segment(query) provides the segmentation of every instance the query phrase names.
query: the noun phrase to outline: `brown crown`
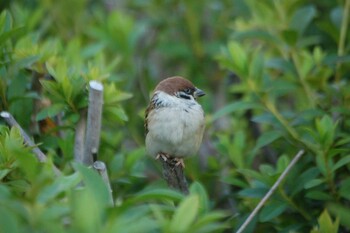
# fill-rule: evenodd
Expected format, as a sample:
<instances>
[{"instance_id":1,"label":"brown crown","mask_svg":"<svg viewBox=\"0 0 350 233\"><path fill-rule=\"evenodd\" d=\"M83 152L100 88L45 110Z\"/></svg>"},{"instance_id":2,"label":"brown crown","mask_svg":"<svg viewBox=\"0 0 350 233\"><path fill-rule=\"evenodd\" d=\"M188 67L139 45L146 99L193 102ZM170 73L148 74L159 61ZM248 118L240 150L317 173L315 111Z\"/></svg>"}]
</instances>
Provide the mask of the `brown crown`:
<instances>
[{"instance_id":1,"label":"brown crown","mask_svg":"<svg viewBox=\"0 0 350 233\"><path fill-rule=\"evenodd\" d=\"M173 76L175 77L170 77L163 80L156 86L155 91L162 91L168 94L173 95L177 92L181 90L183 90L187 88L194 88L194 86L190 81L179 76Z\"/></svg>"}]
</instances>

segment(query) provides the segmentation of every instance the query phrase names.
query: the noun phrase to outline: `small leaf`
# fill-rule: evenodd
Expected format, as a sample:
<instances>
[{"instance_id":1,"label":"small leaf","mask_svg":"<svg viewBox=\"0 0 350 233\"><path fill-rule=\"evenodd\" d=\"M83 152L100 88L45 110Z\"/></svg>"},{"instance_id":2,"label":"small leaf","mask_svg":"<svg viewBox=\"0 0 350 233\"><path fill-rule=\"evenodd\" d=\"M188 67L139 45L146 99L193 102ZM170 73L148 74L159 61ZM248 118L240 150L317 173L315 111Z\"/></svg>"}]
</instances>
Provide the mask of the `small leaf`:
<instances>
[{"instance_id":1,"label":"small leaf","mask_svg":"<svg viewBox=\"0 0 350 233\"><path fill-rule=\"evenodd\" d=\"M101 208L102 208L109 205L110 195L109 191L106 184L105 184L100 176L94 171L86 167L81 164L75 163L73 163L73 167L82 175L83 181L86 188L93 196L93 197Z\"/></svg>"},{"instance_id":2,"label":"small leaf","mask_svg":"<svg viewBox=\"0 0 350 233\"><path fill-rule=\"evenodd\" d=\"M240 44L236 43L238 42L231 41L228 46L228 49L232 59L233 65L237 70L235 71L241 75L243 75L247 73L247 55L246 53Z\"/></svg>"},{"instance_id":3,"label":"small leaf","mask_svg":"<svg viewBox=\"0 0 350 233\"><path fill-rule=\"evenodd\" d=\"M191 195L187 197L180 203L180 204L175 213L171 221L170 225L171 231L176 232L184 232L189 229L189 228L195 219L197 215L199 208L199 197L196 195Z\"/></svg>"},{"instance_id":4,"label":"small leaf","mask_svg":"<svg viewBox=\"0 0 350 233\"><path fill-rule=\"evenodd\" d=\"M350 178L346 178L348 179L343 180L340 185L340 189L339 192L340 196L346 198L348 200L350 200Z\"/></svg>"},{"instance_id":5,"label":"small leaf","mask_svg":"<svg viewBox=\"0 0 350 233\"><path fill-rule=\"evenodd\" d=\"M263 133L259 138L255 147L255 150L259 149L264 146L269 144L276 140L282 136L282 133L279 131L270 131Z\"/></svg>"},{"instance_id":6,"label":"small leaf","mask_svg":"<svg viewBox=\"0 0 350 233\"><path fill-rule=\"evenodd\" d=\"M282 32L282 36L284 40L285 41L286 41L288 45L293 46L297 43L298 37L298 32L294 30L283 30Z\"/></svg>"},{"instance_id":7,"label":"small leaf","mask_svg":"<svg viewBox=\"0 0 350 233\"><path fill-rule=\"evenodd\" d=\"M1 232L21 232L20 228L21 224L19 222L20 218L10 210L6 209L2 206L1 208L0 206L0 211L1 219L0 217Z\"/></svg>"},{"instance_id":8,"label":"small leaf","mask_svg":"<svg viewBox=\"0 0 350 233\"><path fill-rule=\"evenodd\" d=\"M48 117L52 118L61 112L62 112L65 106L61 104L54 104L50 106L41 110L37 115L36 117L36 121L39 121L44 119Z\"/></svg>"},{"instance_id":9,"label":"small leaf","mask_svg":"<svg viewBox=\"0 0 350 233\"><path fill-rule=\"evenodd\" d=\"M342 158L332 167L332 171L334 172L338 169L345 165L349 164L350 162L350 155L348 155Z\"/></svg>"},{"instance_id":10,"label":"small leaf","mask_svg":"<svg viewBox=\"0 0 350 233\"><path fill-rule=\"evenodd\" d=\"M316 11L315 7L311 5L312 6L307 6L300 8L296 11L295 12L290 23L290 27L295 30L298 31L299 35L303 34L306 28L316 16L317 11Z\"/></svg>"},{"instance_id":11,"label":"small leaf","mask_svg":"<svg viewBox=\"0 0 350 233\"><path fill-rule=\"evenodd\" d=\"M345 205L335 204L329 204L328 206L327 204L327 209L334 215L338 217L342 225L347 226L345 227L350 228L350 220L349 222L350 216L350 210L349 208L344 206Z\"/></svg>"},{"instance_id":12,"label":"small leaf","mask_svg":"<svg viewBox=\"0 0 350 233\"><path fill-rule=\"evenodd\" d=\"M266 188L262 188L258 187L260 188L247 188L243 190L238 192L239 196L253 198L262 198L268 191L268 189Z\"/></svg>"},{"instance_id":13,"label":"small leaf","mask_svg":"<svg viewBox=\"0 0 350 233\"><path fill-rule=\"evenodd\" d=\"M229 228L229 226L224 225L222 222L218 223L218 221L223 221L221 220L228 216L229 215L223 212L214 211L216 212L212 211L207 214L199 218L191 229L192 232L199 232L203 233L208 232L208 233L215 232L220 232L225 228Z\"/></svg>"},{"instance_id":14,"label":"small leaf","mask_svg":"<svg viewBox=\"0 0 350 233\"><path fill-rule=\"evenodd\" d=\"M214 121L224 116L232 113L238 111L244 111L250 109L260 108L260 105L257 104L252 102L242 101L237 101L239 102L234 102L227 105L220 109L215 113L214 113L212 117L212 121Z\"/></svg>"},{"instance_id":15,"label":"small leaf","mask_svg":"<svg viewBox=\"0 0 350 233\"><path fill-rule=\"evenodd\" d=\"M286 210L288 206L286 203L282 202L272 202L264 207L259 215L259 218L261 222L266 222L271 220L277 217L281 214Z\"/></svg>"},{"instance_id":16,"label":"small leaf","mask_svg":"<svg viewBox=\"0 0 350 233\"><path fill-rule=\"evenodd\" d=\"M323 212L318 219L318 221L320 233L337 233L338 231L339 224L339 220L337 220L334 224L327 210L324 210Z\"/></svg>"},{"instance_id":17,"label":"small leaf","mask_svg":"<svg viewBox=\"0 0 350 233\"><path fill-rule=\"evenodd\" d=\"M328 201L332 200L332 196L327 193L320 191L311 191L306 194L306 197L311 199L324 201Z\"/></svg>"},{"instance_id":18,"label":"small leaf","mask_svg":"<svg viewBox=\"0 0 350 233\"><path fill-rule=\"evenodd\" d=\"M262 52L257 51L253 56L250 67L249 68L249 77L258 83L260 83L263 75L264 73L264 59L261 53Z\"/></svg>"},{"instance_id":19,"label":"small leaf","mask_svg":"<svg viewBox=\"0 0 350 233\"><path fill-rule=\"evenodd\" d=\"M191 185L190 189L190 193L193 194L197 194L199 198L200 208L199 207L201 214L202 212L204 213L208 212L210 207L209 200L207 193L204 187L198 182L195 182Z\"/></svg>"},{"instance_id":20,"label":"small leaf","mask_svg":"<svg viewBox=\"0 0 350 233\"><path fill-rule=\"evenodd\" d=\"M283 155L281 156L280 156L277 162L277 171L278 173L282 173L286 168L288 165L290 161L289 157L287 155Z\"/></svg>"},{"instance_id":21,"label":"small leaf","mask_svg":"<svg viewBox=\"0 0 350 233\"><path fill-rule=\"evenodd\" d=\"M38 196L37 201L40 203L45 203L50 200L57 196L57 195L74 187L80 182L81 178L78 173L73 173L72 175L68 176L64 176L58 177L56 181L52 184L42 189L42 190Z\"/></svg>"},{"instance_id":22,"label":"small leaf","mask_svg":"<svg viewBox=\"0 0 350 233\"><path fill-rule=\"evenodd\" d=\"M313 179L311 180L304 185L305 190L306 189L309 189L317 186L325 182L324 179Z\"/></svg>"},{"instance_id":23,"label":"small leaf","mask_svg":"<svg viewBox=\"0 0 350 233\"><path fill-rule=\"evenodd\" d=\"M148 190L142 191L138 193L133 197L131 197L128 201L133 202L131 203L138 202L144 202L150 200L156 200L154 199L161 200L166 200L177 201L181 200L184 196L180 193L169 189L150 189L152 190Z\"/></svg>"}]
</instances>

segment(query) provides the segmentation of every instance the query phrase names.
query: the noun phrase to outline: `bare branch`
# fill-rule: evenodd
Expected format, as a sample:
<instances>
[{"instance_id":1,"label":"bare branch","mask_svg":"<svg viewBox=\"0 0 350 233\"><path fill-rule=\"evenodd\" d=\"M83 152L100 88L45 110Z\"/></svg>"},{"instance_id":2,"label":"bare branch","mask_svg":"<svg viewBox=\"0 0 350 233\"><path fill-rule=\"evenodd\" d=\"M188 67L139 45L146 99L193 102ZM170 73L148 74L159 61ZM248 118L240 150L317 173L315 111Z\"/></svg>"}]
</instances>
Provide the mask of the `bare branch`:
<instances>
[{"instance_id":1,"label":"bare branch","mask_svg":"<svg viewBox=\"0 0 350 233\"><path fill-rule=\"evenodd\" d=\"M37 159L41 162L45 162L47 161L47 157L46 156L37 146L30 138L26 132L23 129L17 122L12 115L8 112L3 111L3 112L0 113L0 115L5 121L9 126L18 128L23 139L25 144L30 147L32 148L32 152L36 155ZM56 175L60 175L61 173L58 168L54 166L53 168Z\"/></svg>"},{"instance_id":2,"label":"bare branch","mask_svg":"<svg viewBox=\"0 0 350 233\"><path fill-rule=\"evenodd\" d=\"M189 194L188 184L184 174L182 166L178 166L173 162L169 159L165 161L162 159L159 160L162 162L163 168L163 175L168 185L168 186L181 192L185 194Z\"/></svg>"},{"instance_id":3,"label":"bare branch","mask_svg":"<svg viewBox=\"0 0 350 233\"><path fill-rule=\"evenodd\" d=\"M94 161L93 167L101 176L109 191L109 196L111 205L114 206L114 202L112 193L112 189L110 183L109 177L107 172L107 168L104 162L100 161L96 161L95 163Z\"/></svg>"},{"instance_id":4,"label":"bare branch","mask_svg":"<svg viewBox=\"0 0 350 233\"><path fill-rule=\"evenodd\" d=\"M89 166L93 164L93 155L97 153L99 146L100 139L101 121L102 112L103 98L103 87L101 83L96 81L90 81L89 86L90 86L89 97L88 117L87 122L86 138L84 152L83 160L82 160L85 165Z\"/></svg>"},{"instance_id":5,"label":"bare branch","mask_svg":"<svg viewBox=\"0 0 350 233\"><path fill-rule=\"evenodd\" d=\"M258 204L252 212L245 221L240 227L237 231L236 233L242 233L255 216L258 212L263 206L274 192L284 179L291 169L293 167L303 154L304 152L304 150L300 150L280 176L268 192Z\"/></svg>"},{"instance_id":6,"label":"bare branch","mask_svg":"<svg viewBox=\"0 0 350 233\"><path fill-rule=\"evenodd\" d=\"M84 150L85 133L86 129L86 110L84 110L80 112L80 118L75 128L75 133L74 152L74 157L77 162L81 163L83 162Z\"/></svg>"}]
</instances>

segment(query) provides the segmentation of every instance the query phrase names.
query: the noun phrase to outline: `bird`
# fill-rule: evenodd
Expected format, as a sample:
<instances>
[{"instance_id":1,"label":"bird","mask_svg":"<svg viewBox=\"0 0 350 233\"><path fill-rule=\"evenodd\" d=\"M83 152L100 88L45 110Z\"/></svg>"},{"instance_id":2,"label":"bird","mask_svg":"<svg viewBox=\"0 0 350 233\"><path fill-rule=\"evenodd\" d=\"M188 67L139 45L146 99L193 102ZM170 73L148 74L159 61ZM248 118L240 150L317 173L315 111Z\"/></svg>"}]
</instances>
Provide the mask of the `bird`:
<instances>
[{"instance_id":1,"label":"bird","mask_svg":"<svg viewBox=\"0 0 350 233\"><path fill-rule=\"evenodd\" d=\"M157 159L161 158L171 164L185 168L184 158L190 156L195 155L198 151L202 140L205 127L205 116L201 105L197 102L197 98L201 97L205 95L204 91L194 86L192 82L180 76L175 76L164 79L156 86L148 106L145 113L145 143L147 153Z\"/></svg>"}]
</instances>

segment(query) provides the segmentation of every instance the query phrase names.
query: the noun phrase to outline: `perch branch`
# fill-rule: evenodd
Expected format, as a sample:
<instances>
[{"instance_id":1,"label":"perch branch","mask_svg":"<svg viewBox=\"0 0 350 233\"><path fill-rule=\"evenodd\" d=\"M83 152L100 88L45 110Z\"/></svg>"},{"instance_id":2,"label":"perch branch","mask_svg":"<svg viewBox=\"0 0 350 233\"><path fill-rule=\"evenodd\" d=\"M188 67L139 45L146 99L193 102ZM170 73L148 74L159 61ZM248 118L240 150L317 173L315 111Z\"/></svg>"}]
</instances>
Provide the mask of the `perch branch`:
<instances>
[{"instance_id":1,"label":"perch branch","mask_svg":"<svg viewBox=\"0 0 350 233\"><path fill-rule=\"evenodd\" d=\"M100 140L101 120L102 113L103 97L103 87L101 83L96 81L90 81L89 84L90 88L89 89L89 99L88 116L87 120L86 139L85 143L83 159L83 163L88 166L92 165L94 160L94 155L96 155L98 150Z\"/></svg>"},{"instance_id":2,"label":"perch branch","mask_svg":"<svg viewBox=\"0 0 350 233\"><path fill-rule=\"evenodd\" d=\"M99 173L107 187L109 191L109 197L111 205L114 206L113 196L112 193L112 189L110 183L109 176L108 178L107 168L104 162L100 161L95 161L93 165L93 168Z\"/></svg>"},{"instance_id":3,"label":"perch branch","mask_svg":"<svg viewBox=\"0 0 350 233\"><path fill-rule=\"evenodd\" d=\"M182 166L177 166L175 162L170 159L169 159L165 161L162 159L159 160L162 162L163 170L163 175L168 185L168 186L181 192L185 194L188 194L189 192L187 180L186 180Z\"/></svg>"},{"instance_id":4,"label":"perch branch","mask_svg":"<svg viewBox=\"0 0 350 233\"><path fill-rule=\"evenodd\" d=\"M25 144L30 147L32 148L32 152L36 155L37 159L41 162L45 162L47 161L47 157L46 156L35 144L30 138L28 135L18 123L12 115L8 112L2 111L0 114L0 115L5 121L9 126L18 128L23 139ZM54 166L53 168L56 175L60 175L61 172L60 172L58 168Z\"/></svg>"},{"instance_id":5,"label":"perch branch","mask_svg":"<svg viewBox=\"0 0 350 233\"><path fill-rule=\"evenodd\" d=\"M304 150L300 150L280 176L274 184L255 208L245 221L240 227L237 231L236 233L242 233L255 216L258 212L263 206L274 192L284 179L291 169L293 167L303 154L304 152Z\"/></svg>"}]
</instances>

